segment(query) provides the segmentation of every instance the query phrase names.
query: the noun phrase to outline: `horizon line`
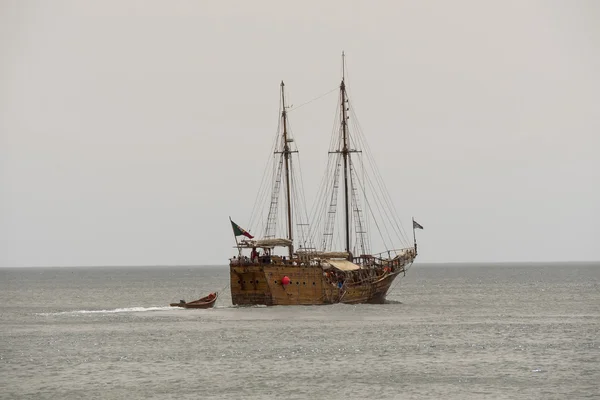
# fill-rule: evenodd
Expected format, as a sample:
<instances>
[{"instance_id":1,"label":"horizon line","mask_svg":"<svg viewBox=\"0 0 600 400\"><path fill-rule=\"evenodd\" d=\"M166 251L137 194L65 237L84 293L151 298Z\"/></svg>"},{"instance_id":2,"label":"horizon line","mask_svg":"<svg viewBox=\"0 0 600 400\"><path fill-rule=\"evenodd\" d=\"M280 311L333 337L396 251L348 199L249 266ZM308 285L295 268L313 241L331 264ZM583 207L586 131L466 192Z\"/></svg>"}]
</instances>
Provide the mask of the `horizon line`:
<instances>
[{"instance_id":1,"label":"horizon line","mask_svg":"<svg viewBox=\"0 0 600 400\"><path fill-rule=\"evenodd\" d=\"M123 265L113 264L111 265L50 265L4 266L0 266L0 269L7 268L114 268L118 267L131 268L135 268L150 267L154 268L159 267L165 268L172 267L227 267L229 264L147 264ZM585 264L592 264L596 263L600 264L600 260L564 260L562 261L463 261L431 262L417 262L412 264L427 265L461 265L484 264L554 264L570 263Z\"/></svg>"}]
</instances>

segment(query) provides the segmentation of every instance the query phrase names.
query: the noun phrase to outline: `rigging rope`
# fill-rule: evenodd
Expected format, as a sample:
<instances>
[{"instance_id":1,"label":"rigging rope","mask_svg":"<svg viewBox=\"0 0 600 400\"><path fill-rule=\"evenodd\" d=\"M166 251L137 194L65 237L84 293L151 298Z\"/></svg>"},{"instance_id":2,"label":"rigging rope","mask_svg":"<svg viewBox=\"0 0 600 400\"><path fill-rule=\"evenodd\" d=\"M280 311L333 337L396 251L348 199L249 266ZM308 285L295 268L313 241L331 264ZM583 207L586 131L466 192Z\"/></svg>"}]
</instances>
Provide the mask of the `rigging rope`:
<instances>
[{"instance_id":1,"label":"rigging rope","mask_svg":"<svg viewBox=\"0 0 600 400\"><path fill-rule=\"evenodd\" d=\"M401 223L393 200L375 160L374 156L361 128L353 106L348 96L344 105L350 110L349 117L351 128L348 137L350 150L360 149L368 161L364 165L361 156L358 164L350 160L350 171L351 197L349 201L352 211L351 219L365 227L373 223L386 249L394 248L393 244L398 238L403 245L409 245L410 241ZM325 247L332 248L333 243L341 239L337 237L344 231L338 230L333 227L342 224L338 199L336 173L339 173L342 146L340 116L341 100L337 105L330 145L330 154L326 170L311 211L311 236L315 235L314 243L323 243ZM351 233L353 246L370 247L370 234L358 234L365 229L359 226ZM367 220L360 221L361 202L367 207L363 215ZM364 195L364 199L359 202L358 195L361 191ZM325 235L322 242L317 236L318 232ZM338 235L334 234L336 230Z\"/></svg>"},{"instance_id":2,"label":"rigging rope","mask_svg":"<svg viewBox=\"0 0 600 400\"><path fill-rule=\"evenodd\" d=\"M376 182L379 187L386 205L391 210L392 220L396 226L391 226L395 229L401 240L405 240L408 245L410 241L403 226L399 220L396 208L377 165L374 161L370 147L364 136L353 106L350 102L350 110L353 117L353 122L357 128L358 136L366 154L367 154L367 158L375 175Z\"/></svg>"},{"instance_id":3,"label":"rigging rope","mask_svg":"<svg viewBox=\"0 0 600 400\"><path fill-rule=\"evenodd\" d=\"M348 132L348 140L349 150L360 149L368 161L364 164L361 156L356 164L349 158L350 177L349 198L350 219L359 225L350 233L353 250L357 245L365 252L373 245L368 226L374 223L385 248L391 249L395 240L391 236L397 236L401 242L409 243L410 241L401 223L394 203L359 123L353 106L348 95L344 104L338 101L330 142L330 153L336 153L328 157L327 166L310 212L307 207L301 165L297 154L297 163L290 163L289 180L297 184L291 184L290 202L292 210L294 238L301 246L318 247L322 242L326 250L342 244L340 225L345 224L342 216L341 203L338 198L339 176L342 160L341 107L348 107L348 117L351 128ZM270 211L265 228L265 235L277 235L279 222L287 221L287 216L283 207L278 207L280 194L279 186L283 184L282 169L283 157L279 133L275 138L272 151L276 152L267 163L251 215L249 228L253 228L254 224L263 225L265 211ZM322 98L339 89L338 86L296 107L286 107L288 113ZM277 132L282 128L282 110L280 104ZM261 205L270 198L270 206L265 210ZM291 127L288 125L288 137L293 139ZM376 212L384 221L377 221ZM268 175L271 175L271 187L269 187ZM322 241L318 234L326 233ZM272 173L268 173L269 167L273 168ZM283 198L287 197L287 193L283 192Z\"/></svg>"},{"instance_id":4,"label":"rigging rope","mask_svg":"<svg viewBox=\"0 0 600 400\"><path fill-rule=\"evenodd\" d=\"M230 285L230 283L227 283L227 285L218 291L217 292L218 298L219 296L220 298L220 294L222 294ZM217 297L217 302L218 300L218 299Z\"/></svg>"},{"instance_id":5,"label":"rigging rope","mask_svg":"<svg viewBox=\"0 0 600 400\"><path fill-rule=\"evenodd\" d=\"M267 158L258 192L257 190L255 201L253 206L248 224L248 229L253 229L255 223L257 224L255 234L260 232L262 230L261 221L263 221L264 211L263 207L265 199L269 194L270 190L267 177L270 176L269 170L274 167L274 158L272 153L276 151L279 135L276 135L273 141L270 152L271 156ZM281 118L279 117L281 114L281 104L278 113L278 119L277 132L279 132L281 128Z\"/></svg>"},{"instance_id":6,"label":"rigging rope","mask_svg":"<svg viewBox=\"0 0 600 400\"><path fill-rule=\"evenodd\" d=\"M298 106L291 108L288 109L288 113L297 109L303 106L313 102L335 91L339 88L336 87L335 88L315 98L311 100L301 104Z\"/></svg>"}]
</instances>

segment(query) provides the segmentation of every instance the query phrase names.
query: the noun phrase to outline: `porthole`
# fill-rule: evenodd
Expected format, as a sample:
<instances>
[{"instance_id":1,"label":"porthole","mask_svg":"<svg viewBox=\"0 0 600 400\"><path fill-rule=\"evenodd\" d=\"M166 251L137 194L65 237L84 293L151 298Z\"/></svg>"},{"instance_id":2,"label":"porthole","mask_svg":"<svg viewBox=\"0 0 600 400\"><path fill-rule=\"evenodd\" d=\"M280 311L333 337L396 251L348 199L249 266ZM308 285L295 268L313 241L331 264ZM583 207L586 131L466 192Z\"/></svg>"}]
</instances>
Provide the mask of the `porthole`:
<instances>
[{"instance_id":1,"label":"porthole","mask_svg":"<svg viewBox=\"0 0 600 400\"><path fill-rule=\"evenodd\" d=\"M239 280L236 282L239 284L242 282Z\"/></svg>"}]
</instances>

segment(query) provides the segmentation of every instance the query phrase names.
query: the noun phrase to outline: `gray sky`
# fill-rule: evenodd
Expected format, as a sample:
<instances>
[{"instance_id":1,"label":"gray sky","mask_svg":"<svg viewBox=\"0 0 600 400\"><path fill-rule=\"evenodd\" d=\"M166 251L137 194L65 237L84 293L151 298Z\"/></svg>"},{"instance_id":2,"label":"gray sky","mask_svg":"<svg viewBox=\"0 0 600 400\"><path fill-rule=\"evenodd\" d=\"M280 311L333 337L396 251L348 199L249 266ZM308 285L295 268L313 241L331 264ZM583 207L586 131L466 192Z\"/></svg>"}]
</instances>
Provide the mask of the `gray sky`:
<instances>
[{"instance_id":1,"label":"gray sky","mask_svg":"<svg viewBox=\"0 0 600 400\"><path fill-rule=\"evenodd\" d=\"M600 2L592 1L237 1L1 1L0 11L0 266L93 265L226 264L234 245L228 215L242 226L247 223L277 125L280 79L285 79L290 104L301 104L338 86L340 78L340 52L346 50L349 88L361 125L407 229L412 215L426 228L418 233L421 262L600 260ZM307 195L316 192L324 168L337 99L334 93L290 113L290 121L299 147Z\"/></svg>"}]
</instances>

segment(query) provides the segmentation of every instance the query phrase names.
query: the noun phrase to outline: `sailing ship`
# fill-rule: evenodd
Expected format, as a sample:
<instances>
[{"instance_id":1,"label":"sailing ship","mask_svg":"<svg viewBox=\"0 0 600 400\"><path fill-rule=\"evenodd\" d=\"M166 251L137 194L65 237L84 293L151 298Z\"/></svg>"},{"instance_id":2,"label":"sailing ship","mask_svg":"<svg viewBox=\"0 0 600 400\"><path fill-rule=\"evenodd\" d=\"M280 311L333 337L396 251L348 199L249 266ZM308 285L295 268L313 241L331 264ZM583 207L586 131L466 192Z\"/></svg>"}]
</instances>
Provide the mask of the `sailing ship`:
<instances>
[{"instance_id":1,"label":"sailing ship","mask_svg":"<svg viewBox=\"0 0 600 400\"><path fill-rule=\"evenodd\" d=\"M288 120L289 108L286 104L285 85L281 83L281 100L278 131L273 148L273 173L270 181L264 177L250 224L262 224L262 236L257 238L230 220L236 241L237 255L230 259L230 286L233 305L313 305L343 303L384 303L388 292L396 278L404 275L417 256L415 229L424 229L413 219L413 242L410 242L395 212L394 204L371 157L370 165L375 167L375 176L366 172L365 162L355 160L370 151L354 117L351 124L350 115L354 112L349 99L345 79L345 59L342 53L342 78L339 87L335 126L329 151L328 168L317 196L310 223L304 202L303 190L299 176L298 160L294 160L298 153ZM384 246L385 251L373 254L370 250L374 240L370 234L369 226L374 226L380 237L377 243ZM385 193L374 197L366 195L377 189ZM404 247L394 245L394 238L399 238ZM376 220L375 210L379 212L380 221Z\"/></svg>"}]
</instances>

